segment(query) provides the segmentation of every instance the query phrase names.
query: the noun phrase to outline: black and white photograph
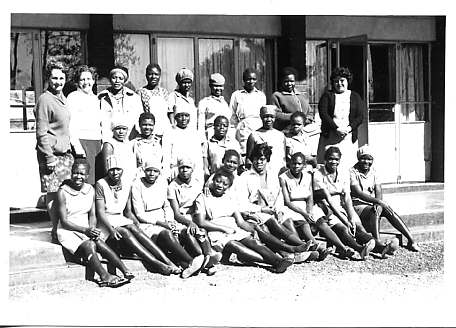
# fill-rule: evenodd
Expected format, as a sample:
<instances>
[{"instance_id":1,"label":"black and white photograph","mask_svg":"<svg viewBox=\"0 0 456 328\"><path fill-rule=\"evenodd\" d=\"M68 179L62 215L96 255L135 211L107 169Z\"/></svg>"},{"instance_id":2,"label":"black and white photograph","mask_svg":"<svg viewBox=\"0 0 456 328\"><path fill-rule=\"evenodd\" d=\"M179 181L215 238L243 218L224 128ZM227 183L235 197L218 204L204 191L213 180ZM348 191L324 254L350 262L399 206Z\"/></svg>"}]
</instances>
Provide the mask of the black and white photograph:
<instances>
[{"instance_id":1,"label":"black and white photograph","mask_svg":"<svg viewBox=\"0 0 456 328\"><path fill-rule=\"evenodd\" d=\"M10 35L9 77L9 101L3 116L6 143L3 198L7 207L2 228L2 325L75 326L231 327L380 326L455 326L451 297L455 283L451 267L454 247L451 211L451 147L445 152L451 122L445 109L451 71L451 14L439 1L425 9L387 2L377 10L359 2L319 3L264 1L219 3L206 1L159 3L120 3L99 1L77 4L13 5L2 15L4 35Z\"/></svg>"}]
</instances>

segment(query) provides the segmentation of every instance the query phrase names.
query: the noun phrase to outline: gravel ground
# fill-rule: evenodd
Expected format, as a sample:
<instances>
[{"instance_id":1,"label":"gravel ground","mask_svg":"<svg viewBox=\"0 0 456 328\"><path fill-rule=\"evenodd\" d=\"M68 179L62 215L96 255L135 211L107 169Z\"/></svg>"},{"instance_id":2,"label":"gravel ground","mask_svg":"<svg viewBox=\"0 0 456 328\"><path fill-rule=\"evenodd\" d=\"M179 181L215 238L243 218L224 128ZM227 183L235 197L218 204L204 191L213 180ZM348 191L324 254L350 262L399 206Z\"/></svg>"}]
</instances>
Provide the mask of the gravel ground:
<instances>
[{"instance_id":1,"label":"gravel ground","mask_svg":"<svg viewBox=\"0 0 456 328\"><path fill-rule=\"evenodd\" d=\"M209 277L204 275L183 280L175 276L166 277L141 271L130 284L117 289L99 288L93 283L85 281L75 281L15 287L10 288L10 316L15 324L150 325L185 325L264 326L350 325L445 325L450 319L445 314L443 257L444 253L443 242L421 243L423 252L413 253L400 248L394 256L384 260L372 258L367 261L345 261L331 256L323 262L306 263L292 266L283 274L274 274L263 268L236 266L221 266L215 276ZM69 312L76 307L85 309L80 316L74 316ZM105 309L110 309L111 316L99 316L93 315ZM53 318L43 308L44 304L46 309L59 308ZM115 313L111 308L123 310Z\"/></svg>"}]
</instances>

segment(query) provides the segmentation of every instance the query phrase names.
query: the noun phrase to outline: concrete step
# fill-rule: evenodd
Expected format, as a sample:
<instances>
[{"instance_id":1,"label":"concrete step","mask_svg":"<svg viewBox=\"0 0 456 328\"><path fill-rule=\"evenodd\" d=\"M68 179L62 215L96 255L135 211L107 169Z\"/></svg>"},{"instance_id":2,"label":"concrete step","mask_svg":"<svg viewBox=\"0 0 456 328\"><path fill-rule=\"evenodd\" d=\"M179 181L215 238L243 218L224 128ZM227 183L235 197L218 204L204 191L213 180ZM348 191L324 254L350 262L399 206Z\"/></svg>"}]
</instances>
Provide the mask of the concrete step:
<instances>
[{"instance_id":1,"label":"concrete step","mask_svg":"<svg viewBox=\"0 0 456 328\"><path fill-rule=\"evenodd\" d=\"M418 226L410 227L410 230L415 241L419 243L422 242L433 241L444 240L444 224L436 224L434 225L422 225ZM393 229L385 229L384 232L392 232L396 233L397 231ZM404 244L408 243L405 237L403 239ZM385 235L380 236L385 238ZM391 236L387 237L390 238Z\"/></svg>"},{"instance_id":2,"label":"concrete step","mask_svg":"<svg viewBox=\"0 0 456 328\"><path fill-rule=\"evenodd\" d=\"M385 194L393 193L408 192L422 191L437 190L444 190L444 183L440 182L412 182L408 183L392 183L382 184L382 189Z\"/></svg>"},{"instance_id":3,"label":"concrete step","mask_svg":"<svg viewBox=\"0 0 456 328\"><path fill-rule=\"evenodd\" d=\"M421 226L425 225L429 226L438 225L442 225L444 222L444 211L436 211L434 212L423 213L413 214L401 215L402 219L409 228L416 226ZM380 230L387 230L393 228L389 222L384 217L380 222Z\"/></svg>"},{"instance_id":4,"label":"concrete step","mask_svg":"<svg viewBox=\"0 0 456 328\"><path fill-rule=\"evenodd\" d=\"M78 281L86 279L86 267L83 265L71 262L66 262L59 265L49 265L47 264L31 266L26 269L22 269L10 270L9 277L9 287L15 286L50 282L55 281L65 281L78 280ZM123 260L126 266L135 274L147 271L141 261L137 260ZM122 276L121 272L117 270L117 275ZM97 274L93 278L98 279L99 278ZM104 259L104 266L106 269L106 263Z\"/></svg>"}]
</instances>

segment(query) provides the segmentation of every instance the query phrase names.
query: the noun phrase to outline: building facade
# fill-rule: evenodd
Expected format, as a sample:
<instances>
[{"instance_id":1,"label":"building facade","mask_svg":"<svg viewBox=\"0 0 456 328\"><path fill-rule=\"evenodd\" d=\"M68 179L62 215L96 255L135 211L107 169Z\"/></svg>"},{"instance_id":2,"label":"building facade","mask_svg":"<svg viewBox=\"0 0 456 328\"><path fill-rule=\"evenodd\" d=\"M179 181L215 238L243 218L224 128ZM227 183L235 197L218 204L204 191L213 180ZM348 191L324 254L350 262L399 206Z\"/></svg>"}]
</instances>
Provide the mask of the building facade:
<instances>
[{"instance_id":1,"label":"building facade","mask_svg":"<svg viewBox=\"0 0 456 328\"><path fill-rule=\"evenodd\" d=\"M16 207L35 206L40 195L38 169L36 162L33 107L36 98L44 89L43 68L49 59L61 60L70 68L83 63L95 66L99 71L98 89L105 87L109 70L115 64L121 64L129 69L131 86L138 88L146 84L143 70L151 62L158 62L163 68L161 85L171 91L176 87L174 76L179 68L188 67L195 72L195 81L192 92L196 101L209 94L208 80L210 73L219 72L226 76L225 97L229 99L232 92L242 86L242 71L251 66L259 72L258 87L264 91L269 99L273 91L277 89L277 73L283 66L294 66L299 72L297 87L308 96L312 108L316 111L319 98L328 86L330 71L337 66L347 66L354 72L354 79L350 87L361 95L366 103L365 121L361 127L360 144L369 143L376 153L376 168L384 182L427 181L443 181L444 164L445 16L239 16L227 15L51 14L18 14L11 15L10 143L24 150L19 152L11 150L15 165L12 169L14 182L10 205Z\"/></svg>"}]
</instances>

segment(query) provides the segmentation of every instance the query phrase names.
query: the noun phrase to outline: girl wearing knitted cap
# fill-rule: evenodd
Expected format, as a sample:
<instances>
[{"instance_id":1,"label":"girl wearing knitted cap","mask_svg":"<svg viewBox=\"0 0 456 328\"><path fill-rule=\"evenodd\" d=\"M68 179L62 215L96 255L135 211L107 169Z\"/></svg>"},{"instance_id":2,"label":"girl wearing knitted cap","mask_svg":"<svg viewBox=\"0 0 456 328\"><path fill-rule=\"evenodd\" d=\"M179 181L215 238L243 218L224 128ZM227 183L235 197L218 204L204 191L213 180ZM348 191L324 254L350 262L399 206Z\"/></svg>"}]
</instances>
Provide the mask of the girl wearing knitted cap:
<instances>
[{"instance_id":1,"label":"girl wearing knitted cap","mask_svg":"<svg viewBox=\"0 0 456 328\"><path fill-rule=\"evenodd\" d=\"M137 135L139 129L134 127L137 123L139 115L143 112L143 109L140 97L133 91L125 86L128 79L128 71L125 67L117 66L110 71L109 77L111 86L99 93L98 98L100 102L100 107L102 114L102 135L103 141L107 138L111 138L111 122L114 115L121 113L126 117L126 124L129 132L128 139L131 140Z\"/></svg>"},{"instance_id":2,"label":"girl wearing knitted cap","mask_svg":"<svg viewBox=\"0 0 456 328\"><path fill-rule=\"evenodd\" d=\"M131 210L131 187L123 183L122 178L123 170L119 162L116 157L112 155L107 158L106 166L108 170L107 175L96 182L95 191L95 201L97 218L99 219L98 227L101 231L100 236L103 240L111 239L114 241L122 240L124 245L131 249L155 271L165 275L176 274L182 272L139 227L140 223Z\"/></svg>"},{"instance_id":3,"label":"girl wearing knitted cap","mask_svg":"<svg viewBox=\"0 0 456 328\"><path fill-rule=\"evenodd\" d=\"M382 258L386 258L387 254L393 252L398 246L398 241L395 237L391 242L386 244L374 237L365 230L358 215L354 209L350 195L350 184L349 177L344 175L344 171L339 171L338 168L341 156L340 148L331 145L325 152L325 164L318 169L314 175L314 191L323 207L328 206L333 213L328 215L328 225L332 228L343 243L359 252L362 260L366 260L371 251L381 253ZM348 254L344 251L345 255Z\"/></svg>"},{"instance_id":4,"label":"girl wearing knitted cap","mask_svg":"<svg viewBox=\"0 0 456 328\"><path fill-rule=\"evenodd\" d=\"M202 140L195 130L190 128L190 124L192 117L188 106L179 106L175 108L175 114L174 119L176 123L163 138L164 171L169 172L168 179L170 181L176 177L178 172L178 158L183 157L190 158L194 165L194 176L201 181L203 181L204 177Z\"/></svg>"},{"instance_id":5,"label":"girl wearing knitted cap","mask_svg":"<svg viewBox=\"0 0 456 328\"><path fill-rule=\"evenodd\" d=\"M382 192L381 185L378 181L375 171L372 167L374 159L372 151L368 145L364 145L358 149L357 154L358 161L350 170L350 184L354 207L367 231L371 233L375 238L379 239L379 229L381 217L385 217L391 224L395 228L405 236L408 241L407 248L415 252L421 251L414 240L409 229L400 217L382 198Z\"/></svg>"},{"instance_id":6,"label":"girl wearing knitted cap","mask_svg":"<svg viewBox=\"0 0 456 328\"><path fill-rule=\"evenodd\" d=\"M166 196L167 189L168 185L165 179L160 175L161 167L161 160L153 157L146 160L143 166L144 176L134 182L131 193L133 210L141 225L142 230L153 239L162 250L171 253L175 263L185 268L180 276L186 279L201 269L205 258L202 254L198 256L192 257L180 244L178 238L180 232L178 229L173 213Z\"/></svg>"},{"instance_id":7,"label":"girl wearing knitted cap","mask_svg":"<svg viewBox=\"0 0 456 328\"><path fill-rule=\"evenodd\" d=\"M190 120L188 124L189 128L194 132L201 128L197 126L198 124L198 112L194 100L190 95L194 77L193 72L187 68L182 68L176 75L175 79L177 83L177 89L170 93L168 98L169 116L171 124L174 125L178 123L175 120L175 115L180 112L185 112L189 114ZM204 131L204 127L202 127L200 131Z\"/></svg>"},{"instance_id":8,"label":"girl wearing knitted cap","mask_svg":"<svg viewBox=\"0 0 456 328\"><path fill-rule=\"evenodd\" d=\"M111 123L112 137L106 138L99 156L99 161L103 162L101 177L105 176L108 171L107 162L107 158L112 155L115 155L123 169L123 182L130 185L136 176L138 171L137 169L136 162L133 150L133 144L127 138L129 130L128 125L128 118L122 114L118 113L112 117Z\"/></svg>"},{"instance_id":9,"label":"girl wearing knitted cap","mask_svg":"<svg viewBox=\"0 0 456 328\"><path fill-rule=\"evenodd\" d=\"M225 80L224 76L219 73L210 74L209 85L211 94L205 98L201 99L198 105L198 127L204 127L205 135L207 139L211 138L214 133L213 129L214 125L214 121L216 117L221 116L231 119L232 113L223 95ZM230 123L228 134L234 138L234 131Z\"/></svg>"}]
</instances>

